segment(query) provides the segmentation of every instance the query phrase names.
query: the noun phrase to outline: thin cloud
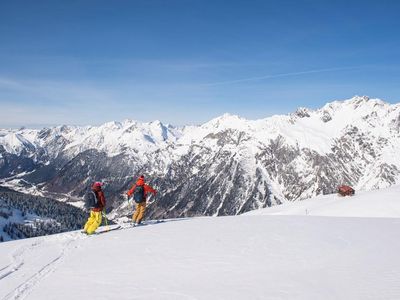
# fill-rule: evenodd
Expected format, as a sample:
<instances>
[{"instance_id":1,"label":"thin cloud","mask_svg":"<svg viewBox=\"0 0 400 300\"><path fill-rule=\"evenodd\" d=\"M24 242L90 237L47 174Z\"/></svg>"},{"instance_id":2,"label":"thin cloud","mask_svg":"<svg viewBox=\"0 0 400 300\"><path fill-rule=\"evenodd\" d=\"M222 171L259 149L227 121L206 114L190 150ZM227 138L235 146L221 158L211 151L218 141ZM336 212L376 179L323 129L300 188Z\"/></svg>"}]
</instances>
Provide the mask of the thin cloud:
<instances>
[{"instance_id":1,"label":"thin cloud","mask_svg":"<svg viewBox=\"0 0 400 300\"><path fill-rule=\"evenodd\" d=\"M8 78L2 77L0 77L0 87L7 88L15 89L24 87L20 83L14 80Z\"/></svg>"},{"instance_id":2,"label":"thin cloud","mask_svg":"<svg viewBox=\"0 0 400 300\"><path fill-rule=\"evenodd\" d=\"M283 77L296 76L317 73L332 72L339 71L357 69L361 68L359 67L341 67L339 68L332 68L320 69L312 70L297 72L284 73L278 74L268 75L255 77L251 77L233 80L210 83L203 84L206 86L211 86L226 85L244 82L256 81Z\"/></svg>"},{"instance_id":3,"label":"thin cloud","mask_svg":"<svg viewBox=\"0 0 400 300\"><path fill-rule=\"evenodd\" d=\"M95 102L106 103L113 99L113 96L109 90L104 87L97 85L61 80L23 80L0 77L0 88L10 89L14 92L13 98L18 99L24 99L28 95L30 99L34 99L32 104L37 104L37 99L41 99L40 101L48 104L52 103L61 104L79 104ZM5 101L0 91L0 103Z\"/></svg>"}]
</instances>

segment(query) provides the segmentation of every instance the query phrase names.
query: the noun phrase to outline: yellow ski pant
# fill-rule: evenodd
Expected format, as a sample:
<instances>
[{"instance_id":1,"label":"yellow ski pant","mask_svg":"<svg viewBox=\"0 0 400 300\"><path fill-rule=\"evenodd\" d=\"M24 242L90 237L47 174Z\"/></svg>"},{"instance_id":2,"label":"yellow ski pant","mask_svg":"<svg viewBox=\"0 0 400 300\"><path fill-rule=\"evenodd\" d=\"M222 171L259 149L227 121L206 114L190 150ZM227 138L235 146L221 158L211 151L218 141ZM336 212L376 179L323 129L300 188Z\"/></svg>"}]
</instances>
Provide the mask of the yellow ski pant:
<instances>
[{"instance_id":1,"label":"yellow ski pant","mask_svg":"<svg viewBox=\"0 0 400 300\"><path fill-rule=\"evenodd\" d=\"M135 223L140 223L142 220L143 219L146 208L146 201L145 201L141 203L136 203L136 209L132 217L132 221Z\"/></svg>"},{"instance_id":2,"label":"yellow ski pant","mask_svg":"<svg viewBox=\"0 0 400 300\"><path fill-rule=\"evenodd\" d=\"M88 234L92 234L100 225L102 221L102 212L98 212L92 211L90 212L90 216L87 221L84 227L84 231Z\"/></svg>"}]
</instances>

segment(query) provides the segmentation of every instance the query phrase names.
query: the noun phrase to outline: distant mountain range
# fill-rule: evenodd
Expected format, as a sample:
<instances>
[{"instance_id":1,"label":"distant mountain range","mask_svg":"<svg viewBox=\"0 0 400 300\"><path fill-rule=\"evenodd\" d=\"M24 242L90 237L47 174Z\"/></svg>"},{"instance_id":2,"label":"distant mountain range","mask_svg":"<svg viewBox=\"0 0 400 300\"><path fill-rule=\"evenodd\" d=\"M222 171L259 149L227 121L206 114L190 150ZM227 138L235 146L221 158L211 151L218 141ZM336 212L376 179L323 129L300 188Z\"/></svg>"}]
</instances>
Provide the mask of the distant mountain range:
<instances>
[{"instance_id":1,"label":"distant mountain range","mask_svg":"<svg viewBox=\"0 0 400 300\"><path fill-rule=\"evenodd\" d=\"M150 184L159 191L157 199L150 199L149 217L171 217L205 215L233 215L256 209L323 194L335 192L338 185L347 184L354 186L356 190L382 188L398 183L400 178L400 104L390 104L378 99L357 96L347 100L331 102L316 110L301 108L289 115L278 115L259 120L247 120L234 115L226 114L199 126L174 127L160 122L142 123L130 120L107 123L98 127L61 126L41 129L0 130L0 184L27 193L39 194L81 206L83 194L93 181L104 181L111 216L116 217L127 215L131 210L123 195L140 174L144 174Z\"/></svg>"}]
</instances>

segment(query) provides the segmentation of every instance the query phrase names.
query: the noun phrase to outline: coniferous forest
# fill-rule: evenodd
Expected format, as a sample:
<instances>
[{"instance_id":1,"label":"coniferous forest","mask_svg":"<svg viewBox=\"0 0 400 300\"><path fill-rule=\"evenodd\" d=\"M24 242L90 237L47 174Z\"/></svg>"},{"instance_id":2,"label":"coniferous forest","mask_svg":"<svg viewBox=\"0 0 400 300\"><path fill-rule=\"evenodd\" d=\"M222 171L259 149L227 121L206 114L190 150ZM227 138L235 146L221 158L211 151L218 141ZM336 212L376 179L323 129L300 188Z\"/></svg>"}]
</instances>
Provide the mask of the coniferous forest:
<instances>
[{"instance_id":1,"label":"coniferous forest","mask_svg":"<svg viewBox=\"0 0 400 300\"><path fill-rule=\"evenodd\" d=\"M0 186L0 220L3 228L0 228L0 242L5 240L2 234L6 234L12 239L17 239L33 237L52 234L81 229L87 218L87 212L71 205L48 198L20 193Z\"/></svg>"}]
</instances>

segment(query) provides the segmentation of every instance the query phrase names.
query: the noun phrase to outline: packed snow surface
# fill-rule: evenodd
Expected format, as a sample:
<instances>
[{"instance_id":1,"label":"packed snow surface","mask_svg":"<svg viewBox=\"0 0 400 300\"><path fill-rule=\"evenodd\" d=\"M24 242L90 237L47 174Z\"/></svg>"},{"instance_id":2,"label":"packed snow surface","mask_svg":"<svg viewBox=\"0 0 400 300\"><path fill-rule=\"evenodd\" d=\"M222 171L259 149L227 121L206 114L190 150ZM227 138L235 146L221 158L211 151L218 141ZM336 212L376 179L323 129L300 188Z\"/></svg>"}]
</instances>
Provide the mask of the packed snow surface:
<instances>
[{"instance_id":1,"label":"packed snow surface","mask_svg":"<svg viewBox=\"0 0 400 300\"><path fill-rule=\"evenodd\" d=\"M170 220L162 223L113 231L89 237L76 232L4 243L0 245L0 299L206 299L400 299L400 218L360 218L301 216L248 216L210 217Z\"/></svg>"},{"instance_id":2,"label":"packed snow surface","mask_svg":"<svg viewBox=\"0 0 400 300\"><path fill-rule=\"evenodd\" d=\"M246 214L253 215L301 215L324 216L337 216L360 217L389 217L400 218L400 185L396 185L385 189L358 192L353 196L349 196L343 197L337 194L324 195L300 201L285 203L281 205L249 212Z\"/></svg>"}]
</instances>

